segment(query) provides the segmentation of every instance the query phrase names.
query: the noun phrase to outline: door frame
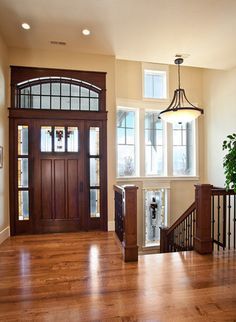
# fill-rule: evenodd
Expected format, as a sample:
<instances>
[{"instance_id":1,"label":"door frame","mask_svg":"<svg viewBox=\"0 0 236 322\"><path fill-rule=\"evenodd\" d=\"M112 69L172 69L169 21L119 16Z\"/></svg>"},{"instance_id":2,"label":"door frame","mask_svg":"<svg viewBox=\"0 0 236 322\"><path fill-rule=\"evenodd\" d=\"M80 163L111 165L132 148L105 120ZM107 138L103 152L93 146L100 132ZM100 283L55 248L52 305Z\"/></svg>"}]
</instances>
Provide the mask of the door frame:
<instances>
[{"instance_id":1,"label":"door frame","mask_svg":"<svg viewBox=\"0 0 236 322\"><path fill-rule=\"evenodd\" d=\"M100 139L100 151L101 157L100 174L101 184L100 211L102 218L99 227L96 222L98 218L89 218L91 228L107 231L108 227L107 214L107 123L106 100L106 72L96 72L46 68L42 68L15 66L11 66L11 106L9 110L9 171L10 183L9 187L10 193L10 221L11 235L26 233L34 233L32 220L20 222L17 217L18 210L17 179L17 124L28 125L30 129L33 125L35 120L41 119L48 120L83 121L87 128L87 133L89 125L94 126L98 123L101 130ZM98 88L100 92L99 97L99 111L65 110L55 110L24 108L20 108L17 98L18 93L18 86L33 79L38 79L45 77L65 77L79 81L84 84L89 84ZM33 188L33 181L30 175L29 180L29 193L32 194ZM29 174L33 163L29 150ZM34 205L30 202L29 207L31 213ZM87 150L86 154L89 155Z\"/></svg>"}]
</instances>

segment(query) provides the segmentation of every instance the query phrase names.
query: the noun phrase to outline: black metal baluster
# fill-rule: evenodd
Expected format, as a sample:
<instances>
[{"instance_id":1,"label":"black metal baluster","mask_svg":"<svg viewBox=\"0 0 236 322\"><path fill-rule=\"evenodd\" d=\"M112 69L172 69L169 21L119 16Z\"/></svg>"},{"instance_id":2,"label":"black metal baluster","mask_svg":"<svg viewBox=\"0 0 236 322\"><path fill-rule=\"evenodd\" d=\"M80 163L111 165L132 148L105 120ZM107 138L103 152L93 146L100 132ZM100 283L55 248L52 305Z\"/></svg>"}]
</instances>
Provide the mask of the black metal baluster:
<instances>
[{"instance_id":1,"label":"black metal baluster","mask_svg":"<svg viewBox=\"0 0 236 322\"><path fill-rule=\"evenodd\" d=\"M218 196L218 205L217 207L218 211L218 215L217 220L218 218L218 226L217 241L218 241L217 248L218 252L219 250L220 234L220 197L218 194L217 198Z\"/></svg>"},{"instance_id":2,"label":"black metal baluster","mask_svg":"<svg viewBox=\"0 0 236 322\"><path fill-rule=\"evenodd\" d=\"M236 228L236 195L234 195L234 250L236 247L235 248L236 244L235 246L236 243L236 236L235 232Z\"/></svg>"},{"instance_id":3,"label":"black metal baluster","mask_svg":"<svg viewBox=\"0 0 236 322\"><path fill-rule=\"evenodd\" d=\"M214 243L214 233L215 219L215 213L214 200L214 196L212 196L212 239Z\"/></svg>"},{"instance_id":4,"label":"black metal baluster","mask_svg":"<svg viewBox=\"0 0 236 322\"><path fill-rule=\"evenodd\" d=\"M231 197L232 196L228 195L228 249L230 249L230 248L231 240L230 242L231 236Z\"/></svg>"}]
</instances>

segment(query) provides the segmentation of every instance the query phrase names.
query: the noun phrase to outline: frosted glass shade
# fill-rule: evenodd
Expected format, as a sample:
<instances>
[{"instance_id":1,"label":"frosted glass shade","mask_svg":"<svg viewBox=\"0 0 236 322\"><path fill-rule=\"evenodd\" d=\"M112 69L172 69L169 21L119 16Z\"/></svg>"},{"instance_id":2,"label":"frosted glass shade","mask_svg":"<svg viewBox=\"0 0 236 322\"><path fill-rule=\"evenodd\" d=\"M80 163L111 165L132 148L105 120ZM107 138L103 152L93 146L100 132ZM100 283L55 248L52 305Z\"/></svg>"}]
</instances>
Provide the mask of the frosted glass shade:
<instances>
[{"instance_id":1,"label":"frosted glass shade","mask_svg":"<svg viewBox=\"0 0 236 322\"><path fill-rule=\"evenodd\" d=\"M202 114L201 111L193 108L181 108L179 109L166 111L160 114L161 119L167 122L171 123L186 122L190 122L198 117Z\"/></svg>"}]
</instances>

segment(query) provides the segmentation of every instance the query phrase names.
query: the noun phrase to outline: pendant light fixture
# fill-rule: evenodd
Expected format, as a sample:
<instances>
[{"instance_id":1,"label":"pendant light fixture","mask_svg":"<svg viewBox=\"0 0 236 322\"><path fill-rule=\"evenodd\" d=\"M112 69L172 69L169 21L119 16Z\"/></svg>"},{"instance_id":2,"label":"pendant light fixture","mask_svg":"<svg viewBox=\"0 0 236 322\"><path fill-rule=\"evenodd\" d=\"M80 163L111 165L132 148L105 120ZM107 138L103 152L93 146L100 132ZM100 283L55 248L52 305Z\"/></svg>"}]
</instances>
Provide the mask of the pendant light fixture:
<instances>
[{"instance_id":1,"label":"pendant light fixture","mask_svg":"<svg viewBox=\"0 0 236 322\"><path fill-rule=\"evenodd\" d=\"M202 114L204 113L203 109L197 107L192 104L187 98L184 89L180 87L180 66L183 62L183 58L178 58L174 61L178 68L178 87L174 92L174 96L169 106L159 114L159 118L167 122L174 123L190 122L198 117Z\"/></svg>"}]
</instances>

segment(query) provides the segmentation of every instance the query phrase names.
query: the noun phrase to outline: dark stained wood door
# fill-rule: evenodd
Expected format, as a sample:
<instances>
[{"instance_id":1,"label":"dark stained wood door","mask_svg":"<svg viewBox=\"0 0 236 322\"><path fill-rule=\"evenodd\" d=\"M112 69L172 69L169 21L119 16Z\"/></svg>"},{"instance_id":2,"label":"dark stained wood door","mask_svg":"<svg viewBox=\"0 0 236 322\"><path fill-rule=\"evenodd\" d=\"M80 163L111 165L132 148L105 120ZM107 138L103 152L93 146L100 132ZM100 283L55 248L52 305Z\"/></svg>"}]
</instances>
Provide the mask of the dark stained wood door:
<instances>
[{"instance_id":1,"label":"dark stained wood door","mask_svg":"<svg viewBox=\"0 0 236 322\"><path fill-rule=\"evenodd\" d=\"M33 162L33 205L34 221L33 225L35 233L54 232L60 232L84 230L88 229L87 219L88 207L85 196L86 192L86 183L87 181L85 167L85 146L84 125L82 121L49 121L39 120L35 121L34 130L35 134L33 152L34 157ZM75 130L77 136L78 144L74 143L75 150L73 153L69 143L71 129ZM45 141L45 132L47 136L46 139L48 146L45 147L43 140Z\"/></svg>"}]
</instances>

